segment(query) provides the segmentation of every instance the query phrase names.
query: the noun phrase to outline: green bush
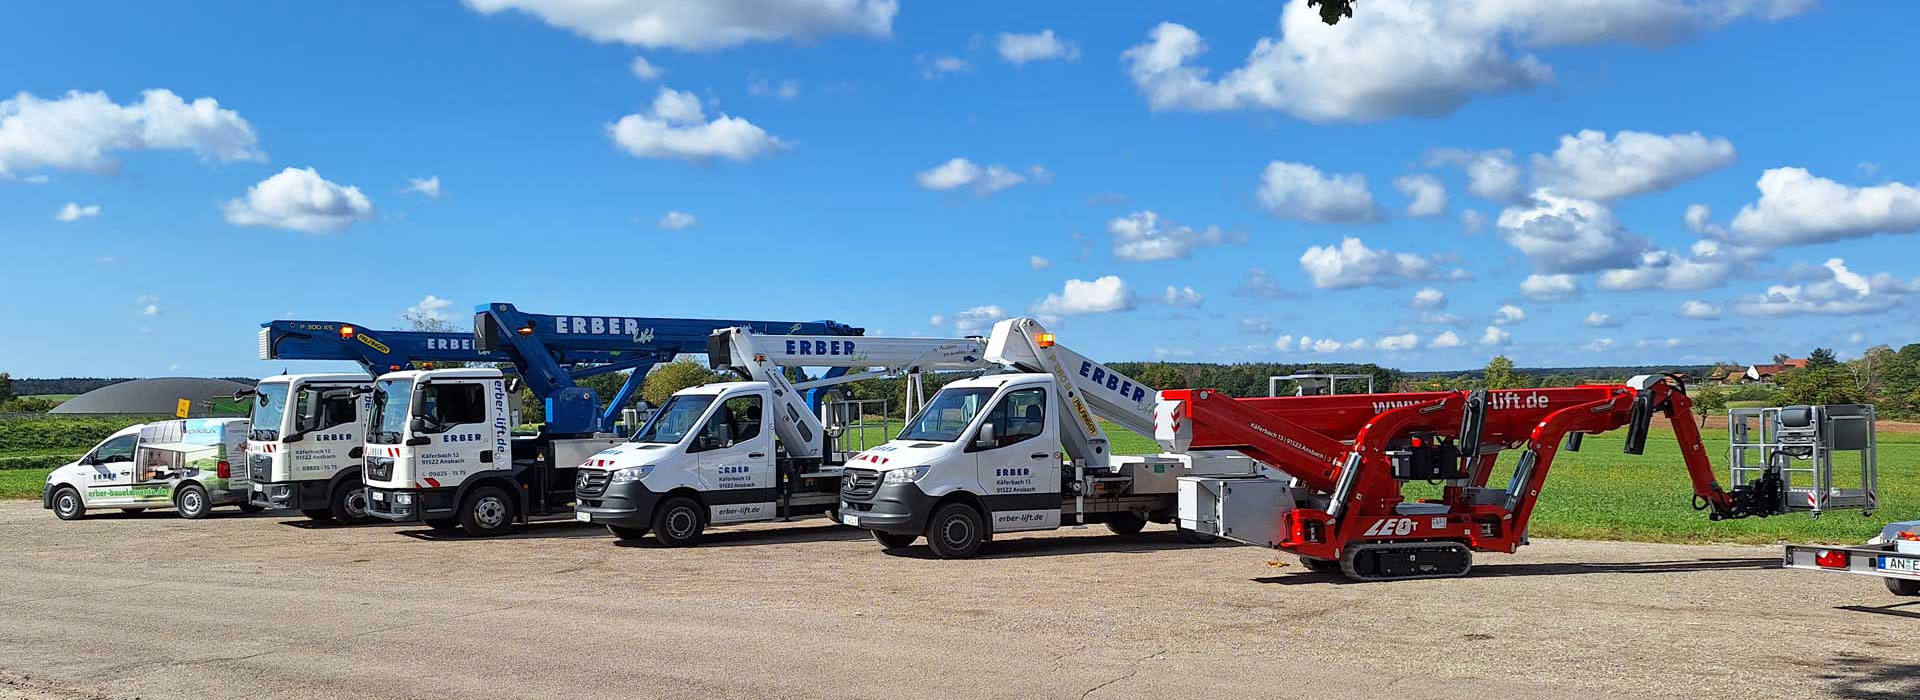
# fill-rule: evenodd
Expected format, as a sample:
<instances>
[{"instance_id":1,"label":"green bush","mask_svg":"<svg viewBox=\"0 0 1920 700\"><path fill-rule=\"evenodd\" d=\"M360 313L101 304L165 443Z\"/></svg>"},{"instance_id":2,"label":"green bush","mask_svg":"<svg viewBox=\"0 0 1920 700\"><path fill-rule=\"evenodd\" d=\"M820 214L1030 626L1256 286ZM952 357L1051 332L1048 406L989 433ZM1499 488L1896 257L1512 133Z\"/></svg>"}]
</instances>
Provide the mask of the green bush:
<instances>
[{"instance_id":1,"label":"green bush","mask_svg":"<svg viewBox=\"0 0 1920 700\"><path fill-rule=\"evenodd\" d=\"M0 457L0 470L9 470L32 469L48 470L65 465L75 460L85 452L57 455L39 455L15 457Z\"/></svg>"},{"instance_id":2,"label":"green bush","mask_svg":"<svg viewBox=\"0 0 1920 700\"><path fill-rule=\"evenodd\" d=\"M30 450L70 450L83 453L113 433L128 426L148 421L154 418L139 416L114 416L42 415L0 420L0 452Z\"/></svg>"}]
</instances>

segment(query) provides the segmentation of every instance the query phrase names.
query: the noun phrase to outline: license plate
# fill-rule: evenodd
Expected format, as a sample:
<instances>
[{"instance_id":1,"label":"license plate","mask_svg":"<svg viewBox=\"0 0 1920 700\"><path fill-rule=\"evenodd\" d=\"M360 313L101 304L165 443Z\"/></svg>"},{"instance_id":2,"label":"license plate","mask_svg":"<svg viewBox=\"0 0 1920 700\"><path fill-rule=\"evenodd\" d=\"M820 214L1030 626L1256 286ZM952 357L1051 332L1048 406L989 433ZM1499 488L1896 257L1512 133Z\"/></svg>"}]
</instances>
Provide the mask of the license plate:
<instances>
[{"instance_id":1,"label":"license plate","mask_svg":"<svg viewBox=\"0 0 1920 700\"><path fill-rule=\"evenodd\" d=\"M1879 560L1877 568L1882 571L1912 574L1920 574L1920 559L1886 556L1882 556Z\"/></svg>"},{"instance_id":2,"label":"license plate","mask_svg":"<svg viewBox=\"0 0 1920 700\"><path fill-rule=\"evenodd\" d=\"M370 491L371 499L377 501L386 501L386 495L384 492L376 491Z\"/></svg>"},{"instance_id":3,"label":"license plate","mask_svg":"<svg viewBox=\"0 0 1920 700\"><path fill-rule=\"evenodd\" d=\"M859 516L852 514L842 514L842 522L847 525L852 526L859 526Z\"/></svg>"},{"instance_id":4,"label":"license plate","mask_svg":"<svg viewBox=\"0 0 1920 700\"><path fill-rule=\"evenodd\" d=\"M574 515L577 522L592 522L592 514L585 512L576 512Z\"/></svg>"}]
</instances>

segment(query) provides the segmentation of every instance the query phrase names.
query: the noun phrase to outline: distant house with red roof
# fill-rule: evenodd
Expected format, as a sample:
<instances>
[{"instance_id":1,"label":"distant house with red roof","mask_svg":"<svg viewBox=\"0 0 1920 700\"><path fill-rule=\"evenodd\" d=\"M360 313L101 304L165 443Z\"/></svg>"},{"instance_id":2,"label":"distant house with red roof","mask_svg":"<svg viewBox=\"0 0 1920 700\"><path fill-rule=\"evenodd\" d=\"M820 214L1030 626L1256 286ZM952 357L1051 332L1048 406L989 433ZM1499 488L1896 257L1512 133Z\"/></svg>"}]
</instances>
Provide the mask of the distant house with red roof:
<instances>
[{"instance_id":1,"label":"distant house with red roof","mask_svg":"<svg viewBox=\"0 0 1920 700\"><path fill-rule=\"evenodd\" d=\"M1790 370L1797 369L1804 369L1809 361L1805 358L1794 359L1790 358L1775 364L1765 364L1749 366L1745 373L1745 380L1751 382L1772 382L1776 376Z\"/></svg>"}]
</instances>

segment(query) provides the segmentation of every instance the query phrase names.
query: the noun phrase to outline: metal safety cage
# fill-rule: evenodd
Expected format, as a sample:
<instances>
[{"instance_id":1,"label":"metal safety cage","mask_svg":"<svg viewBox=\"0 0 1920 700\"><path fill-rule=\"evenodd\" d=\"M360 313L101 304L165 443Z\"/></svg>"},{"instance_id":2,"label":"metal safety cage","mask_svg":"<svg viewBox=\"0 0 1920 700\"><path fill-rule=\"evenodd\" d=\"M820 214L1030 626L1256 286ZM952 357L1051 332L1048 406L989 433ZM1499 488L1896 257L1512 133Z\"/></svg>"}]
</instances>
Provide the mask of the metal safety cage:
<instances>
[{"instance_id":1,"label":"metal safety cage","mask_svg":"<svg viewBox=\"0 0 1920 700\"><path fill-rule=\"evenodd\" d=\"M1873 405L1847 404L1733 409L1729 410L1730 474L1734 488L1767 483L1771 476L1780 479L1781 508L1818 517L1824 511L1838 509L1860 510L1870 516L1877 507L1877 475L1876 414Z\"/></svg>"}]
</instances>

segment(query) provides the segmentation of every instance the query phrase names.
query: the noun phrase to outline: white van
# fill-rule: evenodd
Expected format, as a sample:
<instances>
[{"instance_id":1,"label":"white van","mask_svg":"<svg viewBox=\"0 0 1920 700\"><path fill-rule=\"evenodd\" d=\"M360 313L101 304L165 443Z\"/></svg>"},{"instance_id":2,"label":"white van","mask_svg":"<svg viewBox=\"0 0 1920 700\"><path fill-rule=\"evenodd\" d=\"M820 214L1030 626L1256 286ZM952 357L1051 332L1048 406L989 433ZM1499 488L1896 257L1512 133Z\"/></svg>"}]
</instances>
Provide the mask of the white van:
<instances>
[{"instance_id":1,"label":"white van","mask_svg":"<svg viewBox=\"0 0 1920 700\"><path fill-rule=\"evenodd\" d=\"M244 418L171 420L131 426L114 433L77 461L51 471L43 490L43 507L52 510L62 521L81 518L89 508L118 508L132 513L152 508L174 507L184 519L203 519L215 505L237 505L245 512L258 512L262 509L247 502L249 485L243 459L250 423Z\"/></svg>"}]
</instances>

